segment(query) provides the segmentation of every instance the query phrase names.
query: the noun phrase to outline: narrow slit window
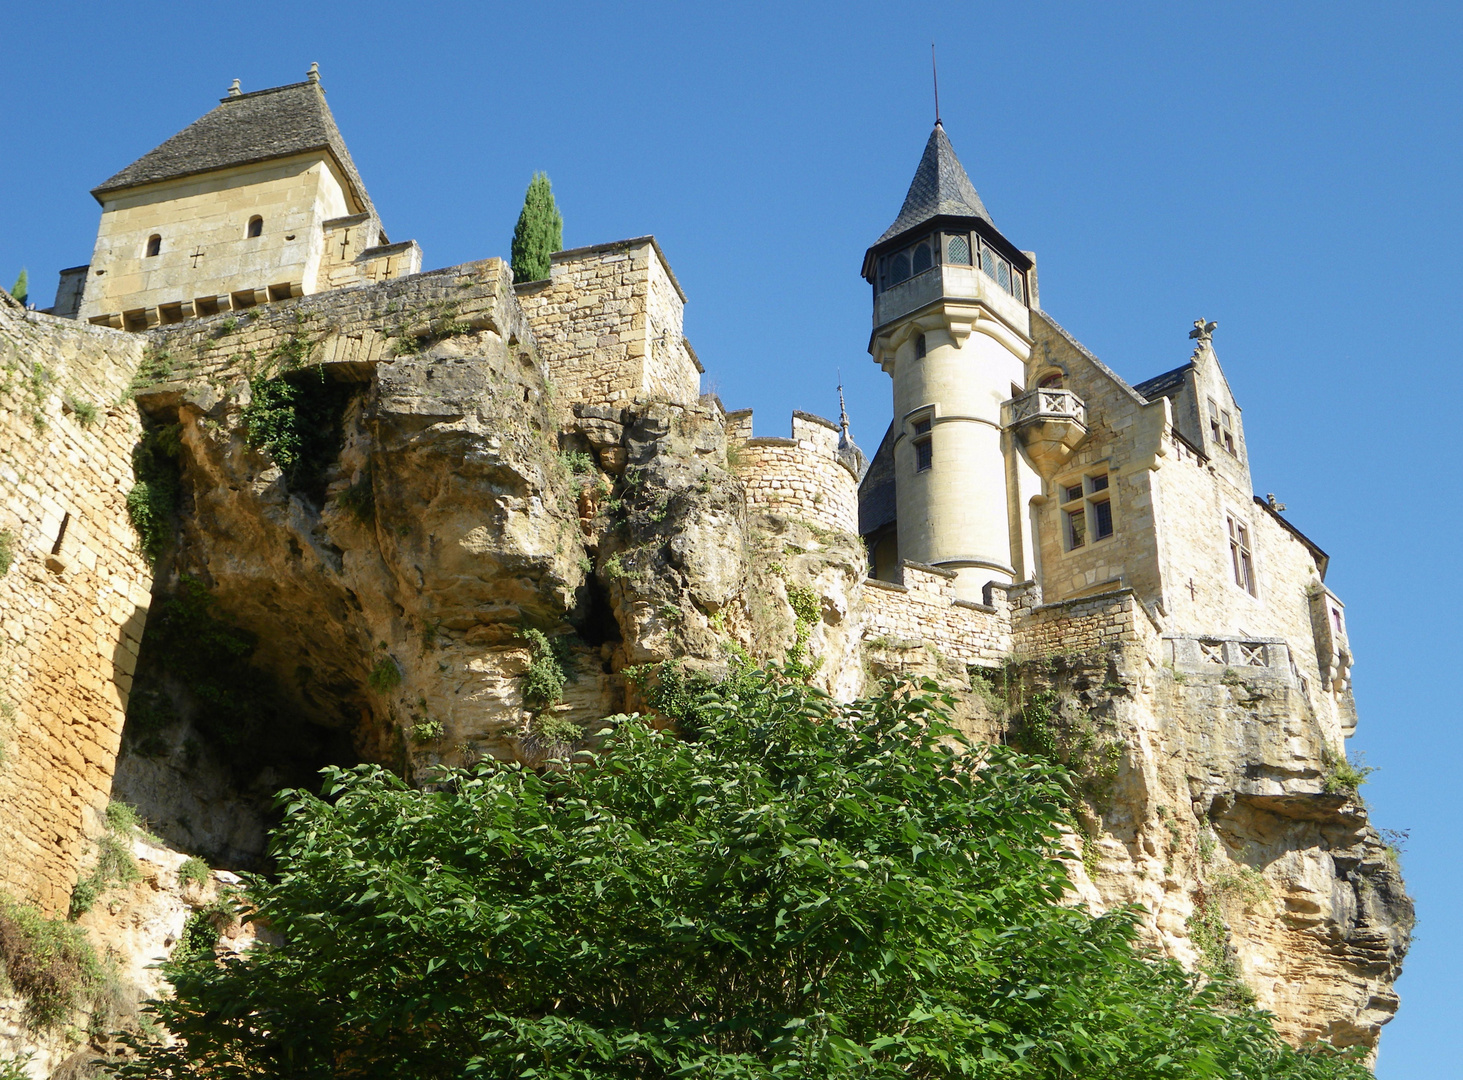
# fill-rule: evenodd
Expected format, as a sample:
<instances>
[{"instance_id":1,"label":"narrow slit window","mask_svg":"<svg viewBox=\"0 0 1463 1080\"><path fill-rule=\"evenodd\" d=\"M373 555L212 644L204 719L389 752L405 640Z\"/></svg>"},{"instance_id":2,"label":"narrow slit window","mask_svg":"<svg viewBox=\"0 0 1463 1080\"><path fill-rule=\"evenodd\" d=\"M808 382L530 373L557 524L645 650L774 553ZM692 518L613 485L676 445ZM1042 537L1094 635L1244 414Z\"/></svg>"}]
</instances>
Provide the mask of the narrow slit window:
<instances>
[{"instance_id":1,"label":"narrow slit window","mask_svg":"<svg viewBox=\"0 0 1463 1080\"><path fill-rule=\"evenodd\" d=\"M255 238L262 235L263 225L263 218L257 215L250 218L247 227L246 236L249 238Z\"/></svg>"},{"instance_id":2,"label":"narrow slit window","mask_svg":"<svg viewBox=\"0 0 1463 1080\"><path fill-rule=\"evenodd\" d=\"M922 359L926 357L927 353L927 346L925 334L921 334L916 338L915 347L915 355L917 359Z\"/></svg>"},{"instance_id":3,"label":"narrow slit window","mask_svg":"<svg viewBox=\"0 0 1463 1080\"><path fill-rule=\"evenodd\" d=\"M161 246L161 238L159 234L154 234L148 238L146 246L146 257L154 257L160 254Z\"/></svg>"},{"instance_id":4,"label":"narrow slit window","mask_svg":"<svg viewBox=\"0 0 1463 1080\"><path fill-rule=\"evenodd\" d=\"M933 463L932 444L932 419L927 417L920 420L915 421L913 425L914 439L914 446L916 457L916 472L930 471Z\"/></svg>"}]
</instances>

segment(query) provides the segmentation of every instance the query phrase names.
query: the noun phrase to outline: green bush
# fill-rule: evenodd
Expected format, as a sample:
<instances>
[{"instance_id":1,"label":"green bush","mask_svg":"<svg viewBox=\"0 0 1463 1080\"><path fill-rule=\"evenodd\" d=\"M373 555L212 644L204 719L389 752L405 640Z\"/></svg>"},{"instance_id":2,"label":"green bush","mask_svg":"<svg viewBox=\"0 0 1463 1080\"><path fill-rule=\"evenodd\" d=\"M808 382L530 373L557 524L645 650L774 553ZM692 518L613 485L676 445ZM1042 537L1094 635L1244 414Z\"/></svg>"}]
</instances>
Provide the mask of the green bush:
<instances>
[{"instance_id":1,"label":"green bush","mask_svg":"<svg viewBox=\"0 0 1463 1080\"><path fill-rule=\"evenodd\" d=\"M83 931L60 920L47 919L33 909L0 894L0 964L6 982L25 1003L25 1015L28 1023L39 1028L53 1028L67 1020L104 985L104 970Z\"/></svg>"},{"instance_id":2,"label":"green bush","mask_svg":"<svg viewBox=\"0 0 1463 1080\"><path fill-rule=\"evenodd\" d=\"M14 561L16 540L13 532L8 530L0 530L0 575L7 573Z\"/></svg>"},{"instance_id":3,"label":"green bush","mask_svg":"<svg viewBox=\"0 0 1463 1080\"><path fill-rule=\"evenodd\" d=\"M711 687L697 703L702 722L691 735L626 716L605 721L602 753L543 773L494 761L445 773L426 791L376 766L329 770L322 794L284 793L274 876L250 879L250 898L281 943L217 962L174 965L174 994L150 1005L176 1041L168 1047L135 1043L138 1058L122 1066L123 1077L530 1078L537 1080L904 1080L909 1077L1011 1080L1367 1079L1359 1052L1293 1051L1278 1038L1267 1015L1224 998L1226 988L1138 948L1138 915L1129 909L1095 917L1067 902L1068 879L1060 858L1067 779L1061 766L997 746L965 751L934 688L891 692L843 706L781 674L751 673L740 684Z\"/></svg>"},{"instance_id":4,"label":"green bush","mask_svg":"<svg viewBox=\"0 0 1463 1080\"><path fill-rule=\"evenodd\" d=\"M180 884L185 886L192 883L201 885L207 883L211 875L211 870L207 862L197 857L188 857L180 866L177 872L177 876Z\"/></svg>"},{"instance_id":5,"label":"green bush","mask_svg":"<svg viewBox=\"0 0 1463 1080\"><path fill-rule=\"evenodd\" d=\"M96 861L90 873L78 881L72 892L68 916L73 920L86 913L107 890L132 884L140 879L140 872L131 853L130 842L135 837L141 837L151 842L161 842L142 828L141 819L133 808L119 801L112 801L106 809L107 832L98 840Z\"/></svg>"},{"instance_id":6,"label":"green bush","mask_svg":"<svg viewBox=\"0 0 1463 1080\"><path fill-rule=\"evenodd\" d=\"M1355 765L1343 756L1339 758L1328 758L1325 763L1326 769L1323 778L1323 790L1329 794L1340 794L1352 798L1359 797L1359 790L1367 781L1369 776L1377 770L1365 764L1365 756L1357 753Z\"/></svg>"},{"instance_id":7,"label":"green bush","mask_svg":"<svg viewBox=\"0 0 1463 1080\"><path fill-rule=\"evenodd\" d=\"M126 496L125 504L132 524L140 539L148 561L155 566L171 536L181 486L179 458L181 442L181 427L175 424L149 427L133 451L132 460L135 484Z\"/></svg>"},{"instance_id":8,"label":"green bush","mask_svg":"<svg viewBox=\"0 0 1463 1080\"><path fill-rule=\"evenodd\" d=\"M287 486L312 498L317 505L323 505L326 471L338 459L343 440L342 421L346 408L359 386L330 379L321 365L302 372L291 372L273 377L256 376L250 380L251 398L242 411L249 446L268 453L284 473Z\"/></svg>"},{"instance_id":9,"label":"green bush","mask_svg":"<svg viewBox=\"0 0 1463 1080\"><path fill-rule=\"evenodd\" d=\"M367 681L369 686L379 694L387 694L402 683L402 674L400 668L391 657L382 657L376 664L368 675Z\"/></svg>"},{"instance_id":10,"label":"green bush","mask_svg":"<svg viewBox=\"0 0 1463 1080\"><path fill-rule=\"evenodd\" d=\"M530 668L524 678L523 691L523 706L533 712L540 712L559 702L568 678L565 665L568 659L567 642L563 637L557 637L551 641L543 632L532 628L520 630L518 637L528 645L531 656Z\"/></svg>"}]
</instances>

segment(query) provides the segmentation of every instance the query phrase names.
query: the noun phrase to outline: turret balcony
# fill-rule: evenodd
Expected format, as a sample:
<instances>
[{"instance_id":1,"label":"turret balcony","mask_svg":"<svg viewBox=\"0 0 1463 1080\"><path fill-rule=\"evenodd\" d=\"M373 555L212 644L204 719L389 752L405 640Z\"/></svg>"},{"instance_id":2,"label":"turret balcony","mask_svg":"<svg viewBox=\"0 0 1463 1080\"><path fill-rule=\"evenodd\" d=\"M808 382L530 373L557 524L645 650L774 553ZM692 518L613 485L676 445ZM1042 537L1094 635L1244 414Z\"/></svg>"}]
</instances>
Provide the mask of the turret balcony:
<instances>
[{"instance_id":1,"label":"turret balcony","mask_svg":"<svg viewBox=\"0 0 1463 1080\"><path fill-rule=\"evenodd\" d=\"M1003 426L1014 433L1026 450L1028 457L1043 476L1049 478L1066 463L1088 433L1085 403L1070 390L1051 388L1037 388L1009 400L1003 404Z\"/></svg>"}]
</instances>

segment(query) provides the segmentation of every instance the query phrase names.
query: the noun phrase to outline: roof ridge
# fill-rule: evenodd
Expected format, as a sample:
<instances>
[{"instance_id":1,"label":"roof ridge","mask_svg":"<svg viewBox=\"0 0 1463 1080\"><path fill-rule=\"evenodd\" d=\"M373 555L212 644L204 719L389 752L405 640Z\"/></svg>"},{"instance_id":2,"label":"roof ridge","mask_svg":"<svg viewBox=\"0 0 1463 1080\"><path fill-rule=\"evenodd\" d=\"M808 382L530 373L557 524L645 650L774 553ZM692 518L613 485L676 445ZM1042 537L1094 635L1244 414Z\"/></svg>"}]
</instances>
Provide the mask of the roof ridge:
<instances>
[{"instance_id":1,"label":"roof ridge","mask_svg":"<svg viewBox=\"0 0 1463 1080\"><path fill-rule=\"evenodd\" d=\"M226 104L291 89L313 85L320 86L320 84L307 81L303 81L295 83L265 88L256 91L244 92L237 94L227 95L219 99L220 103ZM320 87L320 93L324 93L323 87Z\"/></svg>"}]
</instances>

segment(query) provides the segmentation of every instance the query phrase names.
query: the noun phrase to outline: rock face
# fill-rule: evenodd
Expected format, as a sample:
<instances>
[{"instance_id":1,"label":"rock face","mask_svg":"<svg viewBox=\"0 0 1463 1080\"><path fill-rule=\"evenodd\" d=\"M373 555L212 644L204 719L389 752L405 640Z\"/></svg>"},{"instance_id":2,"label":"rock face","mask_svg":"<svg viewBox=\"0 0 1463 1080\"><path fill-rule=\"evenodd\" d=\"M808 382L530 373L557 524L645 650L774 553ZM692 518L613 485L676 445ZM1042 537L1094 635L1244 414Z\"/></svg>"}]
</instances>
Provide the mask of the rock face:
<instances>
[{"instance_id":1,"label":"rock face","mask_svg":"<svg viewBox=\"0 0 1463 1080\"><path fill-rule=\"evenodd\" d=\"M865 550L813 497L779 506L749 495L720 403L635 399L612 404L562 401L502 271L486 264L282 306L241 328L217 318L156 335L139 396L149 446L175 469L177 505L161 555L111 794L135 807L172 846L233 870L264 867L272 796L284 786L314 783L319 766L374 760L428 785L436 768L491 757L534 764L587 743L594 720L646 707L648 683L667 662L713 678L743 659L774 663L845 700L885 677L932 677L953 691L957 723L975 740L1007 741L1066 760L1080 779L1073 897L1098 909L1141 903L1149 943L1187 965L1238 973L1288 1037L1372 1046L1397 1005L1393 990L1413 918L1397 869L1357 801L1338 782L1326 736L1306 696L1276 668L1180 673L1165 660L1160 634L1115 631L1143 617L1129 598L1113 605L1077 643L1014 586L950 616L990 621L1024 603L1040 635L1002 667L966 666L929 640L892 634L889 583L867 584ZM202 898L177 890L178 854L141 852L145 881L111 897L85 918L145 992L157 988L139 965L169 946ZM769 449L794 462L805 452L796 437Z\"/></svg>"}]
</instances>

